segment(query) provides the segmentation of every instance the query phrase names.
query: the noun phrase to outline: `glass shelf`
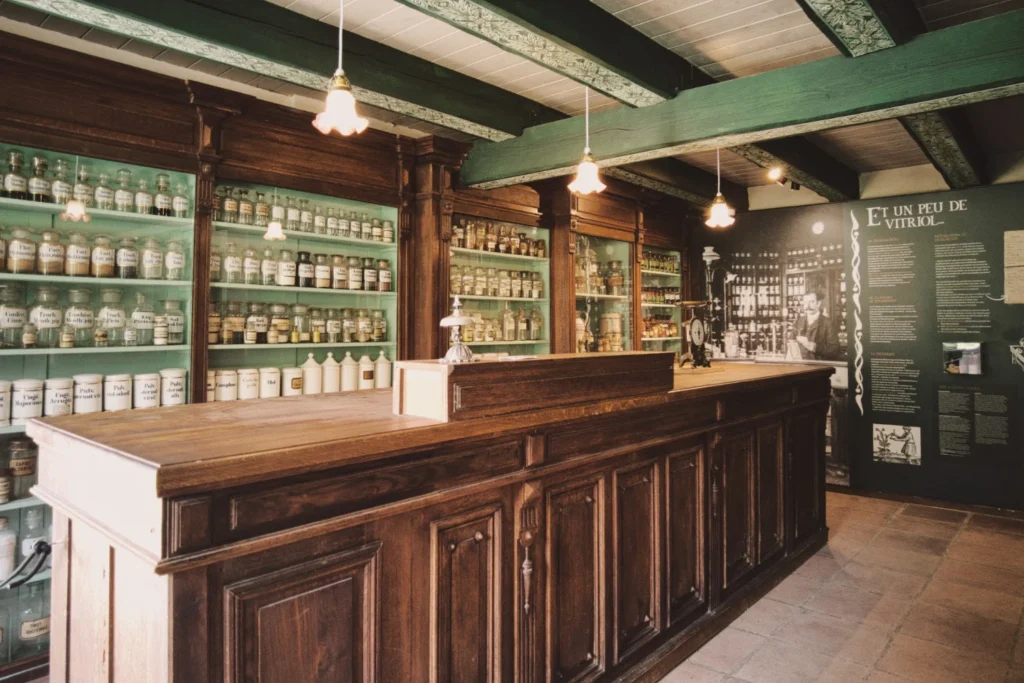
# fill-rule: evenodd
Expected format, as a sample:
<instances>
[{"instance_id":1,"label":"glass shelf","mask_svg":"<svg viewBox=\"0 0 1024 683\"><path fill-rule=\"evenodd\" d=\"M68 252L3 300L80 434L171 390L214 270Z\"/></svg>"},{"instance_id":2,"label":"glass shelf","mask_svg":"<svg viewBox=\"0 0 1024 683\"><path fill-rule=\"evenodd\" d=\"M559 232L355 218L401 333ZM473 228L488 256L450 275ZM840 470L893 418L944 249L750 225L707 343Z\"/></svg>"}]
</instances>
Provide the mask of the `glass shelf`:
<instances>
[{"instance_id":1,"label":"glass shelf","mask_svg":"<svg viewBox=\"0 0 1024 683\"><path fill-rule=\"evenodd\" d=\"M681 341L682 337L677 336L673 337L646 337L641 340L644 342L658 342L677 341Z\"/></svg>"},{"instance_id":2,"label":"glass shelf","mask_svg":"<svg viewBox=\"0 0 1024 683\"><path fill-rule=\"evenodd\" d=\"M84 277L76 276L0 273L0 281L16 281L34 283L57 283L71 286L84 285L104 285L108 287L143 287L176 288L192 288L192 281L131 279Z\"/></svg>"},{"instance_id":3,"label":"glass shelf","mask_svg":"<svg viewBox=\"0 0 1024 683\"><path fill-rule=\"evenodd\" d=\"M274 242L266 241L265 246L283 245L295 241L306 241L345 245L356 245L370 249L391 252L397 251L397 242L380 242L348 237L343 237L289 230L282 231L288 240ZM212 224L216 229L228 232L235 232L241 234L264 234L268 229L261 227L216 221Z\"/></svg>"},{"instance_id":4,"label":"glass shelf","mask_svg":"<svg viewBox=\"0 0 1024 683\"><path fill-rule=\"evenodd\" d=\"M12 500L6 503L0 504L0 513L6 512L12 510L34 507L44 505L44 503L34 496L28 496L28 497Z\"/></svg>"},{"instance_id":5,"label":"glass shelf","mask_svg":"<svg viewBox=\"0 0 1024 683\"><path fill-rule=\"evenodd\" d=\"M644 275L648 275L658 277L663 277L675 279L681 279L681 273L672 273L655 270L642 269L641 272Z\"/></svg>"},{"instance_id":6,"label":"glass shelf","mask_svg":"<svg viewBox=\"0 0 1024 683\"><path fill-rule=\"evenodd\" d=\"M584 294L576 293L576 300L592 299L597 300L620 301L627 301L631 298L628 296L611 295L603 294Z\"/></svg>"},{"instance_id":7,"label":"glass shelf","mask_svg":"<svg viewBox=\"0 0 1024 683\"><path fill-rule=\"evenodd\" d=\"M629 351L633 348L633 332L635 321L633 317L633 274L636 267L634 245L630 242L577 233L575 237L574 276L575 305L574 334L574 347L577 353Z\"/></svg>"},{"instance_id":8,"label":"glass shelf","mask_svg":"<svg viewBox=\"0 0 1024 683\"><path fill-rule=\"evenodd\" d=\"M537 263L549 263L548 257L540 257L517 255L457 247L450 247L451 254L478 257L485 260L506 261L532 262Z\"/></svg>"},{"instance_id":9,"label":"glass shelf","mask_svg":"<svg viewBox=\"0 0 1024 683\"><path fill-rule=\"evenodd\" d=\"M378 347L392 347L396 346L396 341L375 342L329 343L263 344L221 344L209 345L208 349L212 351L256 351L265 350L304 349L355 348Z\"/></svg>"},{"instance_id":10,"label":"glass shelf","mask_svg":"<svg viewBox=\"0 0 1024 683\"><path fill-rule=\"evenodd\" d=\"M654 308L673 309L677 309L680 307L674 304L654 303L641 303L641 308Z\"/></svg>"},{"instance_id":11,"label":"glass shelf","mask_svg":"<svg viewBox=\"0 0 1024 683\"><path fill-rule=\"evenodd\" d=\"M11 349L0 349L0 356L24 356L47 355L86 354L133 353L176 352L182 351L187 352L191 350L191 345L176 344L157 346L152 345L127 347L123 346L105 347L53 348Z\"/></svg>"},{"instance_id":12,"label":"glass shelf","mask_svg":"<svg viewBox=\"0 0 1024 683\"><path fill-rule=\"evenodd\" d=\"M475 295L450 295L451 300L457 296L463 301L487 301L521 303L547 303L548 299L517 298L507 297L473 296Z\"/></svg>"},{"instance_id":13,"label":"glass shelf","mask_svg":"<svg viewBox=\"0 0 1024 683\"><path fill-rule=\"evenodd\" d=\"M295 293L358 297L362 296L382 298L396 297L398 292L378 292L363 290L293 287L288 287L272 285L257 285L215 282L211 284L212 289L242 290L276 292L291 292Z\"/></svg>"},{"instance_id":14,"label":"glass shelf","mask_svg":"<svg viewBox=\"0 0 1024 683\"><path fill-rule=\"evenodd\" d=\"M641 265L646 267L641 269L641 308L643 316L640 329L644 345L651 345L660 342L660 347L666 351L674 351L678 356L683 350L683 341L682 311L678 303L666 303L644 302L644 298L655 300L670 301L682 300L681 253L678 251L645 246L641 256ZM668 272L677 269L680 273ZM659 264L652 269L651 264Z\"/></svg>"},{"instance_id":15,"label":"glass shelf","mask_svg":"<svg viewBox=\"0 0 1024 683\"><path fill-rule=\"evenodd\" d=\"M501 346L524 345L549 345L549 340L529 340L521 341L517 340L515 341L468 342L464 342L466 346Z\"/></svg>"},{"instance_id":16,"label":"glass shelf","mask_svg":"<svg viewBox=\"0 0 1024 683\"><path fill-rule=\"evenodd\" d=\"M194 224L194 218L180 218L89 208L87 212L91 222L97 220L127 222L145 225L152 225L171 226L191 229ZM58 227L71 228L80 228L89 226L89 222L63 221L59 215L65 211L65 205L7 198L0 198L0 211L15 211L29 213L37 213L53 215L59 222Z\"/></svg>"}]
</instances>

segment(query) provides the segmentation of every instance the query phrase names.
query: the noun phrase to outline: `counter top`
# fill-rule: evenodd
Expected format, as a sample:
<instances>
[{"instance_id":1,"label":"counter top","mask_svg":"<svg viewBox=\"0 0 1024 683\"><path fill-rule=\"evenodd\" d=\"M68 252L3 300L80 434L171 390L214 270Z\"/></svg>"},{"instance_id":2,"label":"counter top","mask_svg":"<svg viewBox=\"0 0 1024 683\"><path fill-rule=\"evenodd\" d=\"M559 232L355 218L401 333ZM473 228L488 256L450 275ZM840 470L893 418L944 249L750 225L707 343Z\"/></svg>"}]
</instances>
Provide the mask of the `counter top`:
<instances>
[{"instance_id":1,"label":"counter top","mask_svg":"<svg viewBox=\"0 0 1024 683\"><path fill-rule=\"evenodd\" d=\"M158 496L167 497L206 488L218 488L374 460L384 454L392 456L451 441L491 436L592 416L735 391L737 384L765 385L831 374L832 368L762 364L748 365L722 365L708 372L676 374L673 390L663 393L519 413L514 415L444 423L425 418L393 415L391 390L204 404L147 410L67 416L31 421L26 433L42 445L67 446L69 438L84 458L90 453L119 456L154 470Z\"/></svg>"}]
</instances>

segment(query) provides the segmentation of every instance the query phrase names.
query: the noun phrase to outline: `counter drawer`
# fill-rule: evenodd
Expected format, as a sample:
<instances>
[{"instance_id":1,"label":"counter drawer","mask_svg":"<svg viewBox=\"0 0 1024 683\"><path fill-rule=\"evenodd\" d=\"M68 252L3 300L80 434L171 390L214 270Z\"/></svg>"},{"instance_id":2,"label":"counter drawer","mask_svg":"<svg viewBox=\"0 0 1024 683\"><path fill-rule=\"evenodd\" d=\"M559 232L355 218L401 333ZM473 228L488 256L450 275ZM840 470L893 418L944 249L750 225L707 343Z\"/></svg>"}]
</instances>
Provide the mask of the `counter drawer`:
<instances>
[{"instance_id":1,"label":"counter drawer","mask_svg":"<svg viewBox=\"0 0 1024 683\"><path fill-rule=\"evenodd\" d=\"M790 386L781 386L773 388L730 394L721 399L722 411L720 418L724 421L728 421L753 417L759 414L767 413L785 408L791 405L794 399L794 389Z\"/></svg>"}]
</instances>

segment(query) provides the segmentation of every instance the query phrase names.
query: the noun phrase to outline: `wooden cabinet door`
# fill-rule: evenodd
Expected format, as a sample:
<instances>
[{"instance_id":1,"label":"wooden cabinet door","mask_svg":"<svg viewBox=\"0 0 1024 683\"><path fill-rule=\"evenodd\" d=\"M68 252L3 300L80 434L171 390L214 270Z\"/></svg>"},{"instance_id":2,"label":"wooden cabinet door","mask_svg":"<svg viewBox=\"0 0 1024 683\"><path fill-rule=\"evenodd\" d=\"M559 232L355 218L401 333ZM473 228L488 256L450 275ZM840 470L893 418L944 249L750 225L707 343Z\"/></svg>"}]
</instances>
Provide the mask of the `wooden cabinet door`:
<instances>
[{"instance_id":1,"label":"wooden cabinet door","mask_svg":"<svg viewBox=\"0 0 1024 683\"><path fill-rule=\"evenodd\" d=\"M791 535L793 546L798 545L823 526L824 496L824 409L812 409L794 414L790 423L789 433L791 497L793 502L793 527Z\"/></svg>"},{"instance_id":2,"label":"wooden cabinet door","mask_svg":"<svg viewBox=\"0 0 1024 683\"><path fill-rule=\"evenodd\" d=\"M703 443L672 451L664 459L666 526L665 558L667 595L667 625L671 627L684 622L704 612L707 604L705 488L705 447Z\"/></svg>"},{"instance_id":3,"label":"wooden cabinet door","mask_svg":"<svg viewBox=\"0 0 1024 683\"><path fill-rule=\"evenodd\" d=\"M225 586L225 679L233 683L372 683L377 682L378 604L379 543L373 543L239 581Z\"/></svg>"},{"instance_id":4,"label":"wooden cabinet door","mask_svg":"<svg viewBox=\"0 0 1024 683\"><path fill-rule=\"evenodd\" d=\"M714 493L716 514L720 516L719 541L720 600L725 598L739 587L756 565L755 429L745 429L716 435L715 465L718 469Z\"/></svg>"},{"instance_id":5,"label":"wooden cabinet door","mask_svg":"<svg viewBox=\"0 0 1024 683\"><path fill-rule=\"evenodd\" d=\"M782 422L774 422L757 427L757 506L758 524L757 528L758 564L769 562L784 550L785 512L784 498L785 466L783 428Z\"/></svg>"},{"instance_id":6,"label":"wooden cabinet door","mask_svg":"<svg viewBox=\"0 0 1024 683\"><path fill-rule=\"evenodd\" d=\"M660 632L660 515L658 469L654 461L650 460L641 464L614 471L612 475L612 555L610 559L612 574L612 665L616 663Z\"/></svg>"},{"instance_id":7,"label":"wooden cabinet door","mask_svg":"<svg viewBox=\"0 0 1024 683\"><path fill-rule=\"evenodd\" d=\"M551 486L545 490L545 585L546 683L582 683L596 679L606 669L605 646L605 528L604 513L605 501L604 474L596 474Z\"/></svg>"}]
</instances>

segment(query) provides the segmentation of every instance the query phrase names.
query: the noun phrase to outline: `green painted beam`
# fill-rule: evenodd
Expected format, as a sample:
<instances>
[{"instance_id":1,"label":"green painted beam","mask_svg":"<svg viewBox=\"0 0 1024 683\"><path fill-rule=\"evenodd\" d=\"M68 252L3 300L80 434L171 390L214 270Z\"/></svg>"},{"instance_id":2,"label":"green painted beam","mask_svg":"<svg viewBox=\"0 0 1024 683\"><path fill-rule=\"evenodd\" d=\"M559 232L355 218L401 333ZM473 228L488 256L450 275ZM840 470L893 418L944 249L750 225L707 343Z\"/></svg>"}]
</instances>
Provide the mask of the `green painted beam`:
<instances>
[{"instance_id":1,"label":"green painted beam","mask_svg":"<svg viewBox=\"0 0 1024 683\"><path fill-rule=\"evenodd\" d=\"M328 79L337 65L337 30L331 26L262 0L11 0L17 3L72 21L317 90L326 90ZM520 134L525 127L564 118L562 114L528 99L346 31L345 36L345 66L359 101L487 139L501 140Z\"/></svg>"},{"instance_id":2,"label":"green painted beam","mask_svg":"<svg viewBox=\"0 0 1024 683\"><path fill-rule=\"evenodd\" d=\"M703 210L712 202L716 193L716 176L675 159L658 159L605 169L605 175L642 187L646 187L691 203ZM739 210L746 210L748 206L748 194L746 188L723 178L721 187L723 193L730 205Z\"/></svg>"},{"instance_id":3,"label":"green painted beam","mask_svg":"<svg viewBox=\"0 0 1024 683\"><path fill-rule=\"evenodd\" d=\"M804 138L788 138L784 140L766 140L754 145L750 144L731 147L731 151L766 169L781 167L788 178L804 186L831 201L847 201L859 198L859 175Z\"/></svg>"},{"instance_id":4,"label":"green painted beam","mask_svg":"<svg viewBox=\"0 0 1024 683\"><path fill-rule=\"evenodd\" d=\"M959 189L976 186L986 182L986 168L985 157L966 120L956 111L930 112L901 117L900 122L915 140L952 189Z\"/></svg>"},{"instance_id":5,"label":"green painted beam","mask_svg":"<svg viewBox=\"0 0 1024 683\"><path fill-rule=\"evenodd\" d=\"M591 116L591 144L600 166L615 166L644 160L793 136L815 131L887 119L1024 93L1024 9L922 35L913 41L852 60L840 56L684 91L672 100L641 109L608 109ZM460 176L466 184L482 187L492 187L568 174L578 161L583 130L582 117L530 127L521 137L503 142L478 144L471 152Z\"/></svg>"},{"instance_id":6,"label":"green painted beam","mask_svg":"<svg viewBox=\"0 0 1024 683\"><path fill-rule=\"evenodd\" d=\"M797 0L805 13L826 35L843 54L855 57L903 44L924 31L923 22L912 0Z\"/></svg>"}]
</instances>

